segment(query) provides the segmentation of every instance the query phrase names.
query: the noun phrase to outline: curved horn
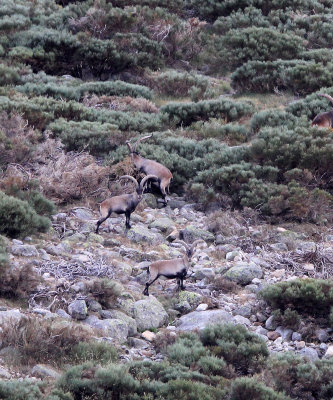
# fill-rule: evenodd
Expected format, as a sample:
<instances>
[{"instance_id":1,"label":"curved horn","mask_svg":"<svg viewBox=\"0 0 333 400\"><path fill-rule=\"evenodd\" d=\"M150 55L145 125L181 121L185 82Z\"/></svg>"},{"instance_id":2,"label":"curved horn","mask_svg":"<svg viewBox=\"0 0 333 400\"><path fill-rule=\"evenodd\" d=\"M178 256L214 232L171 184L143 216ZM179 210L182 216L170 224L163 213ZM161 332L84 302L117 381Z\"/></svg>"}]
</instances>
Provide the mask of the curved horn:
<instances>
[{"instance_id":1,"label":"curved horn","mask_svg":"<svg viewBox=\"0 0 333 400\"><path fill-rule=\"evenodd\" d=\"M158 177L155 175L148 175L144 177L140 183L140 187L143 189L146 182L150 179L154 179L158 180Z\"/></svg>"},{"instance_id":2,"label":"curved horn","mask_svg":"<svg viewBox=\"0 0 333 400\"><path fill-rule=\"evenodd\" d=\"M138 139L136 142L134 146L134 151L136 151L137 146L141 141L149 138L152 137L152 133L151 135L148 135Z\"/></svg>"},{"instance_id":3,"label":"curved horn","mask_svg":"<svg viewBox=\"0 0 333 400\"><path fill-rule=\"evenodd\" d=\"M133 151L132 144L131 146L130 140L128 140L124 143L126 143L130 151L131 154Z\"/></svg>"},{"instance_id":4,"label":"curved horn","mask_svg":"<svg viewBox=\"0 0 333 400\"><path fill-rule=\"evenodd\" d=\"M321 96L327 98L332 104L333 102L333 97L329 96L331 95L325 94L318 94L318 96Z\"/></svg>"},{"instance_id":5,"label":"curved horn","mask_svg":"<svg viewBox=\"0 0 333 400\"><path fill-rule=\"evenodd\" d=\"M136 188L140 186L139 185L137 181L134 177L127 175L123 175L125 176L121 176L119 179L119 180L124 179L128 179L133 181L136 186Z\"/></svg>"},{"instance_id":6,"label":"curved horn","mask_svg":"<svg viewBox=\"0 0 333 400\"><path fill-rule=\"evenodd\" d=\"M184 248L188 251L190 251L191 250L187 243L186 244L183 240L177 239L172 243L179 243L184 246Z\"/></svg>"},{"instance_id":7,"label":"curved horn","mask_svg":"<svg viewBox=\"0 0 333 400\"><path fill-rule=\"evenodd\" d=\"M194 241L191 245L191 251L193 251L196 246L200 243L205 243L206 245L206 242L205 241L201 239L198 239Z\"/></svg>"}]
</instances>

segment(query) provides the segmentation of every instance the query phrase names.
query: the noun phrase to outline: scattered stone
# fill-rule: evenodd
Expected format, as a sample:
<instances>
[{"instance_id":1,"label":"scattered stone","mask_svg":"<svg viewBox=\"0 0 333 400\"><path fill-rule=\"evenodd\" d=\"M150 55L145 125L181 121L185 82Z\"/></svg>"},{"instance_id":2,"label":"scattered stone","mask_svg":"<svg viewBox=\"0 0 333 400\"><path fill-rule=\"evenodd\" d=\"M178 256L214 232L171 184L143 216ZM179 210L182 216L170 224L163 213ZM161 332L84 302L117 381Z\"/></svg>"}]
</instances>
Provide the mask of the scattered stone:
<instances>
[{"instance_id":1,"label":"scattered stone","mask_svg":"<svg viewBox=\"0 0 333 400\"><path fill-rule=\"evenodd\" d=\"M143 225L139 226L137 226L133 227L129 230L127 235L129 239L135 243L146 243L154 245L159 244L164 242L164 237L160 234L151 232L148 228Z\"/></svg>"},{"instance_id":2,"label":"scattered stone","mask_svg":"<svg viewBox=\"0 0 333 400\"><path fill-rule=\"evenodd\" d=\"M241 305L243 306L237 307L234 311L234 315L239 315L248 318L250 317L252 313L252 309L251 306L245 305Z\"/></svg>"},{"instance_id":3,"label":"scattered stone","mask_svg":"<svg viewBox=\"0 0 333 400\"><path fill-rule=\"evenodd\" d=\"M267 335L269 331L261 326L259 326L257 327L255 332L258 334L265 336L267 336Z\"/></svg>"},{"instance_id":4,"label":"scattered stone","mask_svg":"<svg viewBox=\"0 0 333 400\"><path fill-rule=\"evenodd\" d=\"M196 309L196 311L206 311L208 308L209 307L208 304L202 303L198 305Z\"/></svg>"},{"instance_id":5,"label":"scattered stone","mask_svg":"<svg viewBox=\"0 0 333 400\"><path fill-rule=\"evenodd\" d=\"M266 329L271 330L275 330L277 328L278 324L276 321L274 316L270 316L266 321L265 325Z\"/></svg>"},{"instance_id":6,"label":"scattered stone","mask_svg":"<svg viewBox=\"0 0 333 400\"><path fill-rule=\"evenodd\" d=\"M284 276L285 274L285 269L278 269L274 271L270 274L273 277L280 278Z\"/></svg>"},{"instance_id":7,"label":"scattered stone","mask_svg":"<svg viewBox=\"0 0 333 400\"><path fill-rule=\"evenodd\" d=\"M333 345L329 345L323 357L323 358L328 359L333 357Z\"/></svg>"},{"instance_id":8,"label":"scattered stone","mask_svg":"<svg viewBox=\"0 0 333 400\"><path fill-rule=\"evenodd\" d=\"M268 339L274 341L281 336L279 332L275 331L268 331L267 334Z\"/></svg>"},{"instance_id":9,"label":"scattered stone","mask_svg":"<svg viewBox=\"0 0 333 400\"><path fill-rule=\"evenodd\" d=\"M168 315L162 305L154 296L150 295L149 298L135 302L133 306L133 316L137 323L137 327L139 331L142 331L160 327L168 321Z\"/></svg>"},{"instance_id":10,"label":"scattered stone","mask_svg":"<svg viewBox=\"0 0 333 400\"><path fill-rule=\"evenodd\" d=\"M292 337L292 341L300 341L302 340L302 336L301 334L297 332L293 332Z\"/></svg>"},{"instance_id":11,"label":"scattered stone","mask_svg":"<svg viewBox=\"0 0 333 400\"><path fill-rule=\"evenodd\" d=\"M297 251L304 252L315 252L317 247L316 243L311 241L299 241L297 244L296 249Z\"/></svg>"},{"instance_id":12,"label":"scattered stone","mask_svg":"<svg viewBox=\"0 0 333 400\"><path fill-rule=\"evenodd\" d=\"M285 328L281 326L279 326L276 328L276 332L280 333L281 336L283 341L290 341L292 337L293 330L289 328Z\"/></svg>"},{"instance_id":13,"label":"scattered stone","mask_svg":"<svg viewBox=\"0 0 333 400\"><path fill-rule=\"evenodd\" d=\"M120 343L124 343L127 339L128 333L128 326L125 322L118 319L107 319L99 320L95 315L91 315L83 322L96 329L102 330L105 335Z\"/></svg>"},{"instance_id":14,"label":"scattered stone","mask_svg":"<svg viewBox=\"0 0 333 400\"><path fill-rule=\"evenodd\" d=\"M73 214L79 219L86 221L88 221L95 218L91 210L86 209L82 208L77 208L73 210L72 209Z\"/></svg>"},{"instance_id":15,"label":"scattered stone","mask_svg":"<svg viewBox=\"0 0 333 400\"><path fill-rule=\"evenodd\" d=\"M315 332L315 334L317 338L320 342L327 342L329 339L329 333L324 329L317 329Z\"/></svg>"},{"instance_id":16,"label":"scattered stone","mask_svg":"<svg viewBox=\"0 0 333 400\"><path fill-rule=\"evenodd\" d=\"M151 342L156 338L156 334L155 333L148 330L144 331L141 335L142 337L150 342Z\"/></svg>"},{"instance_id":17,"label":"scattered stone","mask_svg":"<svg viewBox=\"0 0 333 400\"><path fill-rule=\"evenodd\" d=\"M224 275L224 277L242 285L246 285L250 283L254 278L261 278L263 274L262 268L254 263L240 262L234 266L229 269Z\"/></svg>"},{"instance_id":18,"label":"scattered stone","mask_svg":"<svg viewBox=\"0 0 333 400\"><path fill-rule=\"evenodd\" d=\"M211 268L200 268L199 270L195 271L194 276L195 279L197 280L201 280L206 278L210 278L214 277L215 273L215 271Z\"/></svg>"},{"instance_id":19,"label":"scattered stone","mask_svg":"<svg viewBox=\"0 0 333 400\"><path fill-rule=\"evenodd\" d=\"M299 351L300 355L304 357L310 361L311 362L315 361L319 359L318 353L317 353L316 349L309 347L305 347Z\"/></svg>"},{"instance_id":20,"label":"scattered stone","mask_svg":"<svg viewBox=\"0 0 333 400\"><path fill-rule=\"evenodd\" d=\"M313 272L315 271L315 267L314 265L310 263L307 263L303 265L303 269L309 272Z\"/></svg>"},{"instance_id":21,"label":"scattered stone","mask_svg":"<svg viewBox=\"0 0 333 400\"><path fill-rule=\"evenodd\" d=\"M129 316L122 312L118 310L101 310L100 312L101 318L106 319L118 319L126 323L128 327L128 335L133 336L137 334L137 324L135 320Z\"/></svg>"},{"instance_id":22,"label":"scattered stone","mask_svg":"<svg viewBox=\"0 0 333 400\"><path fill-rule=\"evenodd\" d=\"M71 317L66 311L62 309L58 309L57 311L56 309L56 314L63 318L67 319L71 319Z\"/></svg>"},{"instance_id":23,"label":"scattered stone","mask_svg":"<svg viewBox=\"0 0 333 400\"><path fill-rule=\"evenodd\" d=\"M248 327L251 325L251 321L247 318L244 317L240 315L236 315L235 317L234 315L234 321L238 324L244 325Z\"/></svg>"},{"instance_id":24,"label":"scattered stone","mask_svg":"<svg viewBox=\"0 0 333 400\"><path fill-rule=\"evenodd\" d=\"M90 232L87 239L90 242L98 243L102 244L104 243L104 239L103 236L100 235L93 232Z\"/></svg>"},{"instance_id":25,"label":"scattered stone","mask_svg":"<svg viewBox=\"0 0 333 400\"><path fill-rule=\"evenodd\" d=\"M31 374L36 377L43 379L44 378L51 378L56 379L60 378L61 374L51 367L47 365L43 364L36 364L32 369Z\"/></svg>"},{"instance_id":26,"label":"scattered stone","mask_svg":"<svg viewBox=\"0 0 333 400\"><path fill-rule=\"evenodd\" d=\"M93 299L88 299L87 302L88 310L94 312L100 312L98 311L102 310L102 305L100 303Z\"/></svg>"},{"instance_id":27,"label":"scattered stone","mask_svg":"<svg viewBox=\"0 0 333 400\"><path fill-rule=\"evenodd\" d=\"M25 316L17 309L14 309L10 310L0 311L0 327L5 325L9 323L10 322L18 322Z\"/></svg>"},{"instance_id":28,"label":"scattered stone","mask_svg":"<svg viewBox=\"0 0 333 400\"><path fill-rule=\"evenodd\" d=\"M85 301L83 300L74 300L73 302L69 304L68 309L69 314L70 314L73 319L82 320L86 319L87 315L87 306Z\"/></svg>"},{"instance_id":29,"label":"scattered stone","mask_svg":"<svg viewBox=\"0 0 333 400\"><path fill-rule=\"evenodd\" d=\"M203 312L195 311L192 312L183 316L179 319L178 324L177 330L183 331L187 331L197 329L202 330L208 325L216 324L233 323L235 318L229 313L223 310L219 309L217 310L208 310Z\"/></svg>"},{"instance_id":30,"label":"scattered stone","mask_svg":"<svg viewBox=\"0 0 333 400\"><path fill-rule=\"evenodd\" d=\"M31 245L13 245L11 248L11 252L14 256L15 255L26 257L38 257L39 254L38 251L35 246Z\"/></svg>"},{"instance_id":31,"label":"scattered stone","mask_svg":"<svg viewBox=\"0 0 333 400\"><path fill-rule=\"evenodd\" d=\"M201 229L197 228L193 225L189 225L184 229L180 232L180 238L186 242L187 243L193 243L196 239L201 239L207 242L214 242L215 238L214 234L208 231Z\"/></svg>"},{"instance_id":32,"label":"scattered stone","mask_svg":"<svg viewBox=\"0 0 333 400\"><path fill-rule=\"evenodd\" d=\"M146 206L147 207L151 208L156 209L157 207L158 206L156 197L151 193L147 193L143 195L143 199Z\"/></svg>"},{"instance_id":33,"label":"scattered stone","mask_svg":"<svg viewBox=\"0 0 333 400\"><path fill-rule=\"evenodd\" d=\"M0 367L0 378L3 379L10 379L12 376L8 371L3 368Z\"/></svg>"},{"instance_id":34,"label":"scattered stone","mask_svg":"<svg viewBox=\"0 0 333 400\"><path fill-rule=\"evenodd\" d=\"M168 218L159 218L157 219L149 225L149 228L155 228L164 233L165 233L169 234L174 231L175 227L174 221Z\"/></svg>"},{"instance_id":35,"label":"scattered stone","mask_svg":"<svg viewBox=\"0 0 333 400\"><path fill-rule=\"evenodd\" d=\"M145 340L133 337L129 337L128 340L128 342L129 346L133 347L137 349L146 349L144 348L150 347L149 346Z\"/></svg>"},{"instance_id":36,"label":"scattered stone","mask_svg":"<svg viewBox=\"0 0 333 400\"><path fill-rule=\"evenodd\" d=\"M77 232L72 235L67 237L67 240L70 242L78 243L81 242L85 242L86 240L86 236L84 234Z\"/></svg>"},{"instance_id":37,"label":"scattered stone","mask_svg":"<svg viewBox=\"0 0 333 400\"><path fill-rule=\"evenodd\" d=\"M270 248L275 251L288 251L288 248L286 244L284 243L273 243L275 244L270 244Z\"/></svg>"}]
</instances>

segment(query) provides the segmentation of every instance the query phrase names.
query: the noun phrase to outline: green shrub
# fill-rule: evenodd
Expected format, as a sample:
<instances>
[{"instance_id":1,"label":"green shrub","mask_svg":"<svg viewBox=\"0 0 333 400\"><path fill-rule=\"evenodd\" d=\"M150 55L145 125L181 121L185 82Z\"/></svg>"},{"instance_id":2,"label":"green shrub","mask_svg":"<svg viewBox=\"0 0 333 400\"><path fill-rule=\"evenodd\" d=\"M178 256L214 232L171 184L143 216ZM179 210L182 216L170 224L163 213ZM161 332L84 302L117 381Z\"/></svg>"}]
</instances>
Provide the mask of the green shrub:
<instances>
[{"instance_id":1,"label":"green shrub","mask_svg":"<svg viewBox=\"0 0 333 400\"><path fill-rule=\"evenodd\" d=\"M269 353L264 341L255 334L251 333L242 325L227 325L217 325L205 328L201 334L201 342L207 347L217 356L223 358L226 362L231 364L236 370L246 374L250 372L259 371L264 365Z\"/></svg>"},{"instance_id":2,"label":"green shrub","mask_svg":"<svg viewBox=\"0 0 333 400\"><path fill-rule=\"evenodd\" d=\"M247 141L248 137L248 132L247 128L243 125L235 124L224 124L219 120L212 119L207 122L199 122L192 124L189 130L197 129L201 137L206 138L214 138L226 141L230 144L242 143Z\"/></svg>"},{"instance_id":3,"label":"green shrub","mask_svg":"<svg viewBox=\"0 0 333 400\"><path fill-rule=\"evenodd\" d=\"M277 392L252 378L240 378L233 381L229 395L229 400L292 400L284 394Z\"/></svg>"},{"instance_id":4,"label":"green shrub","mask_svg":"<svg viewBox=\"0 0 333 400\"><path fill-rule=\"evenodd\" d=\"M46 232L50 226L50 222L48 218L39 216L33 208L25 201L20 200L11 196L6 195L0 191L0 233L13 238L18 237L23 237L38 232Z\"/></svg>"},{"instance_id":5,"label":"green shrub","mask_svg":"<svg viewBox=\"0 0 333 400\"><path fill-rule=\"evenodd\" d=\"M266 126L273 127L284 126L282 127L292 129L297 125L296 124L300 125L300 121L293 115L289 113L279 109L270 109L268 110L264 110L256 113L252 116L250 124L251 124L251 130L256 133L259 132L261 128Z\"/></svg>"},{"instance_id":6,"label":"green shrub","mask_svg":"<svg viewBox=\"0 0 333 400\"><path fill-rule=\"evenodd\" d=\"M225 99L221 99L217 100L207 100L194 103L170 103L165 106L161 107L162 118L170 124L177 126L184 125L182 126L187 126L196 121L201 120L205 121L211 118L224 118L228 121L236 120L245 115L252 113L253 109L252 103L246 102L236 102Z\"/></svg>"},{"instance_id":7,"label":"green shrub","mask_svg":"<svg viewBox=\"0 0 333 400\"><path fill-rule=\"evenodd\" d=\"M9 262L8 256L6 250L6 241L4 237L0 236L0 273L3 274L3 272L6 268L8 265L8 260Z\"/></svg>"},{"instance_id":8,"label":"green shrub","mask_svg":"<svg viewBox=\"0 0 333 400\"><path fill-rule=\"evenodd\" d=\"M319 316L323 316L327 317L333 304L333 282L331 281L309 279L288 281L290 282L281 282L274 285L271 285L261 291L260 296L273 308L285 311L288 307L300 313Z\"/></svg>"},{"instance_id":9,"label":"green shrub","mask_svg":"<svg viewBox=\"0 0 333 400\"><path fill-rule=\"evenodd\" d=\"M82 363L90 361L102 365L108 364L117 360L118 356L116 348L108 343L102 342L79 342L71 349L71 353L70 358L76 363Z\"/></svg>"},{"instance_id":10,"label":"green shrub","mask_svg":"<svg viewBox=\"0 0 333 400\"><path fill-rule=\"evenodd\" d=\"M207 355L207 350L203 346L197 335L193 334L183 334L176 342L176 343L168 347L167 351L170 361L176 363L189 367L196 362L202 357Z\"/></svg>"},{"instance_id":11,"label":"green shrub","mask_svg":"<svg viewBox=\"0 0 333 400\"><path fill-rule=\"evenodd\" d=\"M278 310L274 311L273 316L274 314L274 320L275 320L281 325L285 327L293 329L295 331L297 331L300 325L301 319L301 318L297 311L289 309L288 307L284 312L285 313L282 313Z\"/></svg>"},{"instance_id":12,"label":"green shrub","mask_svg":"<svg viewBox=\"0 0 333 400\"><path fill-rule=\"evenodd\" d=\"M271 28L259 28L254 27L240 30L231 30L224 36L223 40L224 48L228 58L231 68L238 67L249 61L272 61L278 58L288 60L298 58L304 48L303 40L295 35L287 33L282 33Z\"/></svg>"},{"instance_id":13,"label":"green shrub","mask_svg":"<svg viewBox=\"0 0 333 400\"><path fill-rule=\"evenodd\" d=\"M42 393L40 390L40 385L30 380L27 379L19 381L15 380L9 381L0 380L0 398L4 400L35 400L42 399Z\"/></svg>"},{"instance_id":14,"label":"green shrub","mask_svg":"<svg viewBox=\"0 0 333 400\"><path fill-rule=\"evenodd\" d=\"M1 63L0 66L0 85L13 85L18 84L21 82L20 73L19 69L15 67L11 67Z\"/></svg>"}]
</instances>

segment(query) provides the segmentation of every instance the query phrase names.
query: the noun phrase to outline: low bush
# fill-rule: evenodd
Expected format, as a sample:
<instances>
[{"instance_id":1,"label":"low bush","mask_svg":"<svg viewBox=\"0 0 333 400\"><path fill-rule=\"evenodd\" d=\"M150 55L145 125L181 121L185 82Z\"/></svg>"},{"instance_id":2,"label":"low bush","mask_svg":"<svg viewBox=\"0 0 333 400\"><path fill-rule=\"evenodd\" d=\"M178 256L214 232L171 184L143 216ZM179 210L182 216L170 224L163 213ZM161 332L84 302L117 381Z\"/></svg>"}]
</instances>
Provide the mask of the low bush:
<instances>
[{"instance_id":1,"label":"low bush","mask_svg":"<svg viewBox=\"0 0 333 400\"><path fill-rule=\"evenodd\" d=\"M46 232L50 226L50 222L48 218L38 215L34 209L29 205L27 201L23 201L11 196L8 196L1 191L0 192L0 233L13 238L22 237L39 232Z\"/></svg>"},{"instance_id":2,"label":"low bush","mask_svg":"<svg viewBox=\"0 0 333 400\"><path fill-rule=\"evenodd\" d=\"M274 285L271 285L261 291L260 296L273 308L285 312L288 308L296 311L302 314L321 316L327 317L330 312L333 305L333 282L331 281L309 279L288 281L290 282L281 282Z\"/></svg>"},{"instance_id":3,"label":"low bush","mask_svg":"<svg viewBox=\"0 0 333 400\"><path fill-rule=\"evenodd\" d=\"M19 68L15 67L8 66L4 64L0 63L0 86L9 85L16 85L20 83L21 83L20 72Z\"/></svg>"},{"instance_id":4,"label":"low bush","mask_svg":"<svg viewBox=\"0 0 333 400\"><path fill-rule=\"evenodd\" d=\"M251 333L242 325L214 325L216 326L206 327L201 333L201 340L204 346L211 349L212 353L222 358L228 363L232 365L236 370L243 374L247 374L252 372L260 371L264 365L269 354L265 342L255 334Z\"/></svg>"},{"instance_id":5,"label":"low bush","mask_svg":"<svg viewBox=\"0 0 333 400\"><path fill-rule=\"evenodd\" d=\"M7 381L3 380L0 381L0 398L4 400L41 400L43 397L42 392L40 387L41 385L29 379L25 379L20 381L16 380Z\"/></svg>"},{"instance_id":6,"label":"low bush","mask_svg":"<svg viewBox=\"0 0 333 400\"><path fill-rule=\"evenodd\" d=\"M100 365L105 365L117 361L118 357L116 348L108 343L104 342L80 342L75 344L71 350L70 358L74 363L78 363L93 362Z\"/></svg>"},{"instance_id":7,"label":"low bush","mask_svg":"<svg viewBox=\"0 0 333 400\"><path fill-rule=\"evenodd\" d=\"M221 99L217 100L207 100L194 103L169 103L168 105L161 107L160 111L162 114L162 118L171 125L180 126L187 126L196 121L201 120L205 121L211 118L223 118L227 121L233 121L238 119L253 112L253 107L252 103L246 102L236 102L226 99Z\"/></svg>"},{"instance_id":8,"label":"low bush","mask_svg":"<svg viewBox=\"0 0 333 400\"><path fill-rule=\"evenodd\" d=\"M122 290L122 286L118 282L105 278L101 279L96 279L92 281L87 284L87 289L101 305L107 307L105 308L110 308L114 307L116 299L120 295Z\"/></svg>"},{"instance_id":9,"label":"low bush","mask_svg":"<svg viewBox=\"0 0 333 400\"><path fill-rule=\"evenodd\" d=\"M209 121L205 122L201 122L193 123L189 129L190 131L197 130L200 138L215 138L219 140L228 142L228 144L233 145L246 142L249 136L248 130L244 125L234 124L225 124L219 120L210 119Z\"/></svg>"},{"instance_id":10,"label":"low bush","mask_svg":"<svg viewBox=\"0 0 333 400\"><path fill-rule=\"evenodd\" d=\"M229 400L291 400L289 397L281 393L279 393L252 378L240 378L233 381L229 395Z\"/></svg>"},{"instance_id":11,"label":"low bush","mask_svg":"<svg viewBox=\"0 0 333 400\"><path fill-rule=\"evenodd\" d=\"M189 367L193 364L197 362L204 356L208 356L209 354L202 344L198 336L193 333L188 333L180 336L176 342L176 343L168 347L167 351L169 360L174 363L177 363Z\"/></svg>"}]
</instances>

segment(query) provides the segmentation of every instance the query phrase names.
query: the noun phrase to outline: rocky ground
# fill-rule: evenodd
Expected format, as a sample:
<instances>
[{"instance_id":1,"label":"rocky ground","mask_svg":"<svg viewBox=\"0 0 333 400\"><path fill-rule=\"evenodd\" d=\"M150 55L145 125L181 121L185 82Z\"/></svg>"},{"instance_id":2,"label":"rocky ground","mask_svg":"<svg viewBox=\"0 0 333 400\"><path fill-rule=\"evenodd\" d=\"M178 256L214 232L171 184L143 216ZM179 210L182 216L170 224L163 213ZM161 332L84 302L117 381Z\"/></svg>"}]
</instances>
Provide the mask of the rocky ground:
<instances>
[{"instance_id":1,"label":"rocky ground","mask_svg":"<svg viewBox=\"0 0 333 400\"><path fill-rule=\"evenodd\" d=\"M242 324L263 338L272 352L294 351L312 360L333 356L332 331L317 325L312 342L305 341L301 333L278 325L269 309L257 294L265 285L301 277L331 277L331 263L323 263L321 259L329 260L333 252L333 233L327 229L319 231L310 226L270 225L229 212L215 214L215 219L195 209L195 205L186 203L182 197L172 197L166 208L158 208L155 198L148 194L138 211L132 214L132 229L125 233L123 216L109 218L101 227L99 236L94 233L98 213L86 207L69 209L53 216L53 231L42 238L27 238L23 241L13 239L9 244L11 265L18 267L31 262L43 279L36 292L31 295L28 308L4 299L0 300L0 326L4 326L10 319L20 320L24 315L33 315L42 319L83 324L94 332L99 331L103 339L118 345L123 360L141 359L162 360L164 355L158 353L152 343L160 331L176 332L202 328L210 323L228 322ZM142 294L147 277L146 268L152 260L167 259L182 255L179 245L172 242L179 237L189 243L200 237L207 244L199 246L192 260L193 266L186 283L186 291L177 292L175 280L158 280L151 286L149 298ZM47 365L37 365L24 374L6 361L9 348L0 346L0 378L8 379L24 376L44 377L57 376L59 372ZM87 288L94 277L108 277L118 282L120 294L113 304L103 305L93 297ZM229 287L226 282L235 282Z\"/></svg>"}]
</instances>

